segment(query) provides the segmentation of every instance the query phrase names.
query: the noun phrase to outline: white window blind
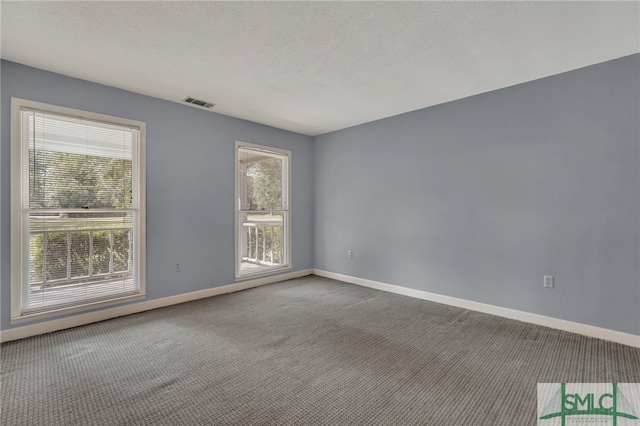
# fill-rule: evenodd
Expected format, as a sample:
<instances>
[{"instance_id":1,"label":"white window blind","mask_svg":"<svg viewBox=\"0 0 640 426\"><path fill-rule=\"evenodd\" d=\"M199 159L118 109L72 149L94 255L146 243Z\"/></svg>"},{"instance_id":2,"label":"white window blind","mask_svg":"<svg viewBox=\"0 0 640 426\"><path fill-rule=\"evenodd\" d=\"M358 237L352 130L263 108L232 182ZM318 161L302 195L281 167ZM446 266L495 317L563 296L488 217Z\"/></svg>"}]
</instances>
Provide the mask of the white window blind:
<instances>
[{"instance_id":1,"label":"white window blind","mask_svg":"<svg viewBox=\"0 0 640 426\"><path fill-rule=\"evenodd\" d=\"M39 110L21 106L20 111L21 179L22 265L20 288L21 293L19 315L12 312L12 316L27 315L128 297L142 293L141 282L140 229L145 218L141 216L140 178L140 127Z\"/></svg>"}]
</instances>

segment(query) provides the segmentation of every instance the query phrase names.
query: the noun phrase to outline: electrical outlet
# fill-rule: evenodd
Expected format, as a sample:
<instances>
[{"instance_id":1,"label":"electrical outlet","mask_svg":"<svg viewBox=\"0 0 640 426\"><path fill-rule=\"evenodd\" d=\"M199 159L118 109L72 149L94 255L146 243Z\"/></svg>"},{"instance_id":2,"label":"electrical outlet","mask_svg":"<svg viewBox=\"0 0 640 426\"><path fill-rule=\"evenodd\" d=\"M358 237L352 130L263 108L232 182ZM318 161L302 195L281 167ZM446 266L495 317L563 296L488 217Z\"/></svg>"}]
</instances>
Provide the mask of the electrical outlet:
<instances>
[{"instance_id":1,"label":"electrical outlet","mask_svg":"<svg viewBox=\"0 0 640 426\"><path fill-rule=\"evenodd\" d=\"M353 258L353 254L352 250L348 250L347 252L347 256L349 259Z\"/></svg>"},{"instance_id":2,"label":"electrical outlet","mask_svg":"<svg viewBox=\"0 0 640 426\"><path fill-rule=\"evenodd\" d=\"M544 276L543 284L545 288L554 288L554 277L552 276Z\"/></svg>"},{"instance_id":3,"label":"electrical outlet","mask_svg":"<svg viewBox=\"0 0 640 426\"><path fill-rule=\"evenodd\" d=\"M175 263L175 272L181 272L181 267L180 263Z\"/></svg>"}]
</instances>

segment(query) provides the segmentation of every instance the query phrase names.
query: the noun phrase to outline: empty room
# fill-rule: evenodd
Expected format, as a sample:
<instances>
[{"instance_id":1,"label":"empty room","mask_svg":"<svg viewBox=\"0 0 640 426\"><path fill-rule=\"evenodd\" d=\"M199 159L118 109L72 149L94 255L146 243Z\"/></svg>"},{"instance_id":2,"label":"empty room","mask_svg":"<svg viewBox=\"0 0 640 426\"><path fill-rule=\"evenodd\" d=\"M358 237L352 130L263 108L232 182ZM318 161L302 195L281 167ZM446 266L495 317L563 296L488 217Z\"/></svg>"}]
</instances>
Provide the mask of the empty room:
<instances>
[{"instance_id":1,"label":"empty room","mask_svg":"<svg viewBox=\"0 0 640 426\"><path fill-rule=\"evenodd\" d=\"M1 1L0 92L0 425L323 425L544 426L591 425L640 426L640 2L365 2Z\"/></svg>"}]
</instances>

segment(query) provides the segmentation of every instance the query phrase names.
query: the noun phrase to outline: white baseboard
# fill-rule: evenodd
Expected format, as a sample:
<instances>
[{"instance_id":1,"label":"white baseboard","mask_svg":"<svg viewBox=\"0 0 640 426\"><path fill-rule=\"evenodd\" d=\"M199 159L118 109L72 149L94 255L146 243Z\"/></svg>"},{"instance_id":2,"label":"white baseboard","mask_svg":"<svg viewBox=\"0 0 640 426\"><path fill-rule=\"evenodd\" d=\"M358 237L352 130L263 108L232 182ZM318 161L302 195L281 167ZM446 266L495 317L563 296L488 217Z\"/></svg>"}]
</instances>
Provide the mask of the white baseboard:
<instances>
[{"instance_id":1,"label":"white baseboard","mask_svg":"<svg viewBox=\"0 0 640 426\"><path fill-rule=\"evenodd\" d=\"M384 291L494 315L606 340L630 346L640 348L640 336L521 311L428 292L316 269L309 269L300 271L271 276L173 296L72 316L4 330L0 332L0 343L88 324L109 319L190 301L243 290L312 274Z\"/></svg>"},{"instance_id":2,"label":"white baseboard","mask_svg":"<svg viewBox=\"0 0 640 426\"><path fill-rule=\"evenodd\" d=\"M640 336L602 328L550 317L482 303L423 291L336 273L314 269L313 274L341 281L384 291L457 307L521 321L556 329L566 331L640 348Z\"/></svg>"},{"instance_id":3,"label":"white baseboard","mask_svg":"<svg viewBox=\"0 0 640 426\"><path fill-rule=\"evenodd\" d=\"M4 330L0 332L0 342L6 342L88 324L109 319L141 312L195 300L243 290L312 274L312 268L300 271L291 272L212 288L138 303L72 316Z\"/></svg>"}]
</instances>

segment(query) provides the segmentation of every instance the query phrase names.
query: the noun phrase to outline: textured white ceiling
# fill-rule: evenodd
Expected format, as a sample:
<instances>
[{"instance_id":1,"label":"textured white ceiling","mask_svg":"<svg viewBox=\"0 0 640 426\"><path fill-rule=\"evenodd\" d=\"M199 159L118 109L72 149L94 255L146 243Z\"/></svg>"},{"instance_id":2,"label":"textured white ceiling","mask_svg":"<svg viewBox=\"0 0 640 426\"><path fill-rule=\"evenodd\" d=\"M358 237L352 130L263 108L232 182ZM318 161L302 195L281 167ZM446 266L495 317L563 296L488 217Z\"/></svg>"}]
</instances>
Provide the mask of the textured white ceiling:
<instances>
[{"instance_id":1,"label":"textured white ceiling","mask_svg":"<svg viewBox=\"0 0 640 426\"><path fill-rule=\"evenodd\" d=\"M370 121L504 87L640 52L640 3L587 2L241 2L1 2L1 54L4 59L156 97L179 102L188 95L218 104L213 111L313 136Z\"/></svg>"}]
</instances>

